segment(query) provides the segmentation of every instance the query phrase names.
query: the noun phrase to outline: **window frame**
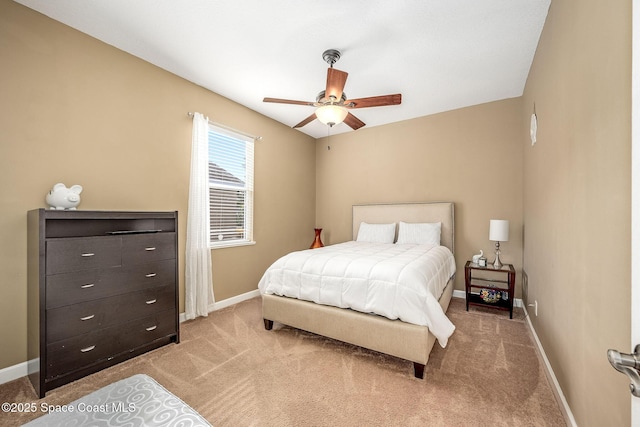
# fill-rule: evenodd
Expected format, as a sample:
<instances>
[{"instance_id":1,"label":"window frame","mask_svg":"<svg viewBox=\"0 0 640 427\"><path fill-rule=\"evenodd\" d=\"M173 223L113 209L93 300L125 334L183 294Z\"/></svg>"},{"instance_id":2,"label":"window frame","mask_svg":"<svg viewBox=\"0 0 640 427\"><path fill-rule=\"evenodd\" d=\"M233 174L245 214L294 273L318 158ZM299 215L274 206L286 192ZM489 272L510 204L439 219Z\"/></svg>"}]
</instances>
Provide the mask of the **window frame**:
<instances>
[{"instance_id":1,"label":"window frame","mask_svg":"<svg viewBox=\"0 0 640 427\"><path fill-rule=\"evenodd\" d=\"M213 163L225 172L231 174L218 164L220 156L224 156L226 152L221 154L212 152L212 134L216 134L220 135L224 138L230 138L244 144L245 154L245 163L244 167L245 177L244 187L239 187L222 183L217 184L213 182L209 172L207 175L207 184L209 191L210 204L209 207L209 245L210 249L217 249L242 246L253 245L256 243L253 237L254 225L253 215L254 199L254 171L255 143L254 139L237 132L222 127L213 123L208 123L208 158L209 164ZM243 236L241 239L222 240L214 240L214 231L213 224L214 210L215 206L211 204L212 198L212 189L216 189L238 191L244 192L243 227Z\"/></svg>"}]
</instances>

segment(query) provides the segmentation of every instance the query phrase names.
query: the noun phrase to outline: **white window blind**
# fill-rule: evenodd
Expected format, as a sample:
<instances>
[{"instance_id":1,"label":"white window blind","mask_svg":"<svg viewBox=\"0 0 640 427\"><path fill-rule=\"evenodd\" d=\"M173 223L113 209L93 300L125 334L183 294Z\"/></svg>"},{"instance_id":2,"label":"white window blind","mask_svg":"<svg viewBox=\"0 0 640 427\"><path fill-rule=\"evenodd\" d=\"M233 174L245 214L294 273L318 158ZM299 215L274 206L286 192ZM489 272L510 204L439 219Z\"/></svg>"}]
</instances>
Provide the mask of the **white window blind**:
<instances>
[{"instance_id":1,"label":"white window blind","mask_svg":"<svg viewBox=\"0 0 640 427\"><path fill-rule=\"evenodd\" d=\"M210 222L210 241L212 247L225 247L253 243L253 201L254 141L250 138L210 124L208 136L209 158Z\"/></svg>"}]
</instances>

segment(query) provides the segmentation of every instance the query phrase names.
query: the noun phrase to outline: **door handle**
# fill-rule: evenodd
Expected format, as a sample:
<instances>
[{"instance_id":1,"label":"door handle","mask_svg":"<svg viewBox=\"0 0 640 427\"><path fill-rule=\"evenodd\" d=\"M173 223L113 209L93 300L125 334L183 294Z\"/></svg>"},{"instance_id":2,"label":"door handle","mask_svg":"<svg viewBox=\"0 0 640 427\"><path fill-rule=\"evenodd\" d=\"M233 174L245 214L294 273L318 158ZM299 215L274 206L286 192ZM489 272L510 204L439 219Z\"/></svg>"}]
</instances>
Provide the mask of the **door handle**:
<instances>
[{"instance_id":1,"label":"door handle","mask_svg":"<svg viewBox=\"0 0 640 427\"><path fill-rule=\"evenodd\" d=\"M636 397L640 397L640 344L635 347L633 354L620 353L618 350L609 349L607 352L607 356L610 363L615 369L622 373L627 375L631 381L629 385L632 395Z\"/></svg>"}]
</instances>

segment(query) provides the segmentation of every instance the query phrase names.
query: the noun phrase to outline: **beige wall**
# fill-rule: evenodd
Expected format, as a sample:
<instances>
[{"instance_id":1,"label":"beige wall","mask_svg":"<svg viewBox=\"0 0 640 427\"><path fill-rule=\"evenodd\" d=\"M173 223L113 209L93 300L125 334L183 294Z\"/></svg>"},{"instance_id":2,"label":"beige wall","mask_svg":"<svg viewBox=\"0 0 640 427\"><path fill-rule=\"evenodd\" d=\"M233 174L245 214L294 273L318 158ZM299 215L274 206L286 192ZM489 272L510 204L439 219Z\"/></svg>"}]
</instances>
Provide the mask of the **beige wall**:
<instances>
[{"instance_id":1,"label":"beige wall","mask_svg":"<svg viewBox=\"0 0 640 427\"><path fill-rule=\"evenodd\" d=\"M521 141L524 148L524 218L525 228L524 267L529 277L529 301L538 300L539 314L531 319L578 424L582 426L630 426L630 396L627 378L613 370L607 361L606 352L608 348L630 351L630 200L631 28L631 2L627 0L573 2L565 0L553 0L525 90L522 117L526 130L535 104L539 124L538 141L533 148L526 138Z\"/></svg>"},{"instance_id":2,"label":"beige wall","mask_svg":"<svg viewBox=\"0 0 640 427\"><path fill-rule=\"evenodd\" d=\"M191 123L187 111L198 111L223 124L263 137L255 146L255 241L254 246L213 251L214 290L217 301L254 290L264 269L279 255L308 246L313 238L315 203L315 145L313 139L180 78L8 0L0 0L0 183L0 234L2 241L0 248L0 335L2 339L0 369L26 361L26 211L45 206L44 194L57 182L83 185L81 209L112 210L179 210L181 312L184 308L183 258L186 226L191 134Z\"/></svg>"},{"instance_id":3,"label":"beige wall","mask_svg":"<svg viewBox=\"0 0 640 427\"><path fill-rule=\"evenodd\" d=\"M323 227L324 243L335 243L351 239L351 205L363 203L436 201L451 201L455 203L456 230L455 249L458 270L455 289L464 290L464 262L482 249L490 261L494 258L494 244L488 240L489 219L508 219L510 223L510 240L501 245L502 262L513 263L518 272L516 297L520 296L520 273L522 254L522 125L521 98L485 104L383 126L341 134L318 140L316 149L317 161L317 210L316 225Z\"/></svg>"}]
</instances>

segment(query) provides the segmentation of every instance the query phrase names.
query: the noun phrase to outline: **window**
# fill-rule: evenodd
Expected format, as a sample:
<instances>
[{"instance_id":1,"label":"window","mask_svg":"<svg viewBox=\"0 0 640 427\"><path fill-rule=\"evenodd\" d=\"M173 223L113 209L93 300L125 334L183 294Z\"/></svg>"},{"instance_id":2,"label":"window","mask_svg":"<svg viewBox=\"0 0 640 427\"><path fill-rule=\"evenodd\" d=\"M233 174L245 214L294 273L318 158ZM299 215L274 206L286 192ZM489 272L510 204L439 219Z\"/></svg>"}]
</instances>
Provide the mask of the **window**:
<instances>
[{"instance_id":1,"label":"window","mask_svg":"<svg viewBox=\"0 0 640 427\"><path fill-rule=\"evenodd\" d=\"M254 141L250 138L210 124L208 136L209 170L210 223L210 241L212 247L225 247L249 244L253 244L253 180L254 158Z\"/></svg>"}]
</instances>

